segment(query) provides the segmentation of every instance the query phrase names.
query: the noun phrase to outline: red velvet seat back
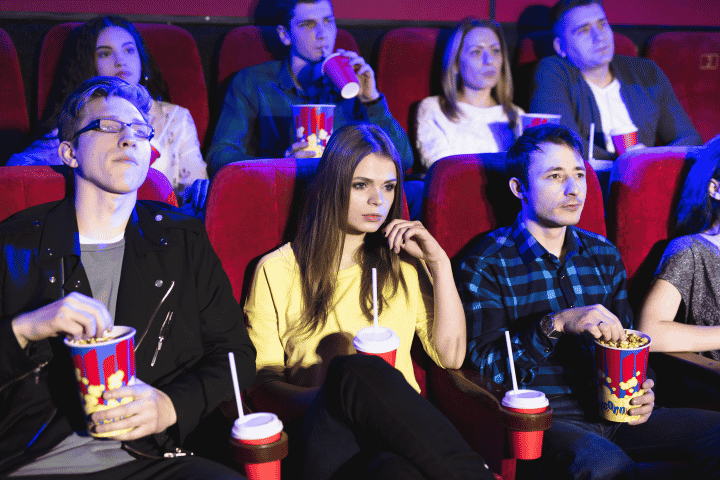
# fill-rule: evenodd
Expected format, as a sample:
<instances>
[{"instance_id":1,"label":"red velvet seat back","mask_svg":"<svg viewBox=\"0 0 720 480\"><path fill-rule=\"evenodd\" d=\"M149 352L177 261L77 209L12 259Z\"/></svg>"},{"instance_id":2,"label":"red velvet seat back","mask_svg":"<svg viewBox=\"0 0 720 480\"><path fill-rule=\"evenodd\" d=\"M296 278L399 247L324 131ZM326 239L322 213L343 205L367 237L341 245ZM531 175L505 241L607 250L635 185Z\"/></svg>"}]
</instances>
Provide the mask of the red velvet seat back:
<instances>
[{"instance_id":1,"label":"red velvet seat back","mask_svg":"<svg viewBox=\"0 0 720 480\"><path fill-rule=\"evenodd\" d=\"M14 167L0 167L0 221L20 211L29 207L63 199L66 195L70 173L67 167L35 166ZM138 199L163 201L171 205L177 206L176 198L171 185L167 178L160 172L151 168L145 181L138 191Z\"/></svg>"},{"instance_id":2,"label":"red velvet seat back","mask_svg":"<svg viewBox=\"0 0 720 480\"><path fill-rule=\"evenodd\" d=\"M24 89L18 56L11 38L4 30L0 29L0 99L0 130L13 130L25 134L29 133L29 122Z\"/></svg>"},{"instance_id":3,"label":"red velvet seat back","mask_svg":"<svg viewBox=\"0 0 720 480\"><path fill-rule=\"evenodd\" d=\"M555 35L550 31L544 31L540 32L535 32L522 39L518 47L515 65L521 65L536 62L540 59L555 54L552 44ZM638 57L638 48L630 38L621 33L613 32L615 48L615 54Z\"/></svg>"},{"instance_id":4,"label":"red velvet seat back","mask_svg":"<svg viewBox=\"0 0 720 480\"><path fill-rule=\"evenodd\" d=\"M261 27L248 25L235 28L224 37L218 56L218 73L217 84L219 88L237 72L242 69L269 61L280 59L267 40L267 36L271 35L274 40L277 36L274 27ZM358 45L350 33L342 29L338 29L337 34L335 48L359 52Z\"/></svg>"},{"instance_id":5,"label":"red velvet seat back","mask_svg":"<svg viewBox=\"0 0 720 480\"><path fill-rule=\"evenodd\" d=\"M188 109L191 113L197 129L199 139L202 146L208 129L209 115L208 96L198 49L194 39L187 30L173 25L134 23L137 28L168 85L170 101ZM81 23L63 23L50 28L43 41L40 54L38 77L37 119L41 118L48 103L53 103L55 99L48 99L54 82L63 80L55 77L66 40L73 28L79 27Z\"/></svg>"},{"instance_id":6,"label":"red velvet seat back","mask_svg":"<svg viewBox=\"0 0 720 480\"><path fill-rule=\"evenodd\" d=\"M510 225L514 222L520 209L520 202L511 193L503 165L497 161L503 157L496 154L477 154L446 157L433 164L426 179L426 189L423 207L423 223L455 263L459 262L464 256L484 234L497 228ZM606 236L602 195L597 177L591 167L586 162L587 176L587 193L585 205L578 227Z\"/></svg>"},{"instance_id":7,"label":"red velvet seat back","mask_svg":"<svg viewBox=\"0 0 720 480\"><path fill-rule=\"evenodd\" d=\"M638 305L648 288L663 252L668 242L670 231L670 223L676 207L686 174L686 157L689 147L656 147L627 152L617 160L611 181L609 198L607 223L610 240L618 247L627 271L628 279L628 287L632 305Z\"/></svg>"},{"instance_id":8,"label":"red velvet seat back","mask_svg":"<svg viewBox=\"0 0 720 480\"><path fill-rule=\"evenodd\" d=\"M717 120L720 116L720 57L720 32L666 32L652 37L647 45L646 56L655 61L669 78L676 96L705 143L720 132L720 124Z\"/></svg>"},{"instance_id":9,"label":"red velvet seat back","mask_svg":"<svg viewBox=\"0 0 720 480\"><path fill-rule=\"evenodd\" d=\"M378 52L376 79L379 92L385 95L391 114L407 132L412 132L414 123L413 115L416 104L423 99L430 96L434 79L433 70L435 59L442 56L442 52L436 52L436 45L441 29L420 27L421 28L398 28L388 31L382 38Z\"/></svg>"}]
</instances>

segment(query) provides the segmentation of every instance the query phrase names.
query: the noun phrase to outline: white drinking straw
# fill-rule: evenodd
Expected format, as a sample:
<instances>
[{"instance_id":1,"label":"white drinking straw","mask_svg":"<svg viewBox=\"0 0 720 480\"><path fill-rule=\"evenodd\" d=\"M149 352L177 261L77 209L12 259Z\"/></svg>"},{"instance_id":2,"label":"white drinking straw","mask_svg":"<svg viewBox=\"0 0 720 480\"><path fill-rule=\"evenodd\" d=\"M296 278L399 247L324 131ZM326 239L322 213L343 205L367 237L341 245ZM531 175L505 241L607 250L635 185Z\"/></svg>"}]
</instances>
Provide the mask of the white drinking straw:
<instances>
[{"instance_id":1,"label":"white drinking straw","mask_svg":"<svg viewBox=\"0 0 720 480\"><path fill-rule=\"evenodd\" d=\"M238 413L239 418L244 417L244 414L241 401L241 397L239 385L236 368L234 353L232 352L228 352L229 361L231 370L232 377Z\"/></svg>"},{"instance_id":2,"label":"white drinking straw","mask_svg":"<svg viewBox=\"0 0 720 480\"><path fill-rule=\"evenodd\" d=\"M518 386L514 364L514 360L513 356L509 331L506 330L505 333L506 340L509 357L509 360L514 391L518 391Z\"/></svg>"},{"instance_id":3,"label":"white drinking straw","mask_svg":"<svg viewBox=\"0 0 720 480\"><path fill-rule=\"evenodd\" d=\"M374 326L377 330L378 325L377 294L377 269L372 267L372 276L373 298L373 308Z\"/></svg>"},{"instance_id":4,"label":"white drinking straw","mask_svg":"<svg viewBox=\"0 0 720 480\"><path fill-rule=\"evenodd\" d=\"M595 124L591 122L590 127L589 141L588 150L588 162L592 161L593 159L593 148L594 142Z\"/></svg>"}]
</instances>

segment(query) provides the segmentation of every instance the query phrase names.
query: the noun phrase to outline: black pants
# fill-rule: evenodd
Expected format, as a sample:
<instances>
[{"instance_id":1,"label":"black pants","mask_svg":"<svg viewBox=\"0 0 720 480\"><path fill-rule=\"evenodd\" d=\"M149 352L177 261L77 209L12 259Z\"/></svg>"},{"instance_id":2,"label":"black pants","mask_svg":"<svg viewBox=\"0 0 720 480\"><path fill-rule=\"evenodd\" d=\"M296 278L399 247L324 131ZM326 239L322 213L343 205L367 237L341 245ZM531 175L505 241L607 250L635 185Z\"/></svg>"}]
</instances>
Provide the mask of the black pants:
<instances>
[{"instance_id":1,"label":"black pants","mask_svg":"<svg viewBox=\"0 0 720 480\"><path fill-rule=\"evenodd\" d=\"M298 441L291 441L291 455L300 455L302 478L318 480L366 478L379 479L494 479L481 456L472 450L453 426L440 412L410 386L399 371L389 366L384 360L374 356L353 355L334 359L330 364L325 382L306 415Z\"/></svg>"},{"instance_id":2,"label":"black pants","mask_svg":"<svg viewBox=\"0 0 720 480\"><path fill-rule=\"evenodd\" d=\"M222 465L197 456L188 456L172 459L143 459L135 460L126 464L89 474L23 476L10 478L21 480L25 479L40 480L66 480L71 478L81 480L119 480L123 479L138 480L201 480L205 479L236 480L245 478L236 471Z\"/></svg>"}]
</instances>

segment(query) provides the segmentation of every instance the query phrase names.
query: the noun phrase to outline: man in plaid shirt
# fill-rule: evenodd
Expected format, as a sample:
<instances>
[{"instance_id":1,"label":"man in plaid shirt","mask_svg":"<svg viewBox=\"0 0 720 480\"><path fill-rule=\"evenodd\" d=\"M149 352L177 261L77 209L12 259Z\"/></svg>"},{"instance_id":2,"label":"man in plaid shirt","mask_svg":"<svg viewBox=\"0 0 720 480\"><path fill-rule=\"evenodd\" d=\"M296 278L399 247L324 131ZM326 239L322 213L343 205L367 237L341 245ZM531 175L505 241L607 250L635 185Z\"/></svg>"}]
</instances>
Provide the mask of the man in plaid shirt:
<instances>
[{"instance_id":1,"label":"man in plaid shirt","mask_svg":"<svg viewBox=\"0 0 720 480\"><path fill-rule=\"evenodd\" d=\"M641 418L626 424L610 422L599 418L593 338L609 340L625 339L625 328L632 328L632 313L627 300L625 270L618 250L604 237L574 227L581 215L587 188L579 138L564 126L544 125L526 130L506 154L510 189L521 202L521 211L514 225L489 233L461 263L457 278L468 324L469 358L479 372L510 389L511 384L504 332L509 329L512 338L514 359L521 387L543 391L549 399L554 412L553 426L546 432L540 466L544 478L634 478L644 465L634 462L670 458L704 469L696 473L697 478L720 478L717 452L720 445L720 413L688 409L659 409L654 411L653 380L647 379L641 387L646 393L633 399L628 413Z\"/></svg>"}]
</instances>

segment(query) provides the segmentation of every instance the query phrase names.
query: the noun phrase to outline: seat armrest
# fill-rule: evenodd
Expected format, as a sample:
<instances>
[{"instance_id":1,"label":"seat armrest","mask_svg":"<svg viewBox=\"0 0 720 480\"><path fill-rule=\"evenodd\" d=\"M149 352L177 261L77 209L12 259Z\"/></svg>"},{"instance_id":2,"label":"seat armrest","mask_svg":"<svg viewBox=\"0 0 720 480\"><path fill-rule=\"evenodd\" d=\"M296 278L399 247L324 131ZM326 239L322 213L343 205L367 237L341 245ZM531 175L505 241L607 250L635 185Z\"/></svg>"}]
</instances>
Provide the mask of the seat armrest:
<instances>
[{"instance_id":1,"label":"seat armrest","mask_svg":"<svg viewBox=\"0 0 720 480\"><path fill-rule=\"evenodd\" d=\"M708 358L696 353L688 352L667 352L663 354L675 360L669 360L676 363L676 364L685 366L687 368L698 369L706 374L720 376L720 363L712 359Z\"/></svg>"},{"instance_id":2,"label":"seat armrest","mask_svg":"<svg viewBox=\"0 0 720 480\"><path fill-rule=\"evenodd\" d=\"M696 353L686 352L661 353L655 352L650 354L649 364L656 376L656 384L654 388L657 404L667 407L685 407L706 409L720 411L720 363Z\"/></svg>"},{"instance_id":3,"label":"seat armrest","mask_svg":"<svg viewBox=\"0 0 720 480\"><path fill-rule=\"evenodd\" d=\"M547 430L552 426L552 410L549 406L545 412L533 414L515 412L508 409L502 405L502 399L505 395L506 389L473 370L464 368L457 370L446 370L450 377L460 391L482 403L487 407L496 409L501 423L508 429L518 431L530 431Z\"/></svg>"}]
</instances>

